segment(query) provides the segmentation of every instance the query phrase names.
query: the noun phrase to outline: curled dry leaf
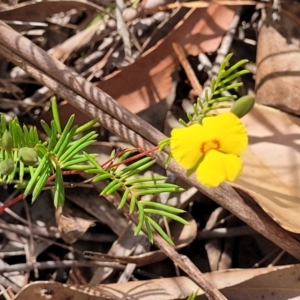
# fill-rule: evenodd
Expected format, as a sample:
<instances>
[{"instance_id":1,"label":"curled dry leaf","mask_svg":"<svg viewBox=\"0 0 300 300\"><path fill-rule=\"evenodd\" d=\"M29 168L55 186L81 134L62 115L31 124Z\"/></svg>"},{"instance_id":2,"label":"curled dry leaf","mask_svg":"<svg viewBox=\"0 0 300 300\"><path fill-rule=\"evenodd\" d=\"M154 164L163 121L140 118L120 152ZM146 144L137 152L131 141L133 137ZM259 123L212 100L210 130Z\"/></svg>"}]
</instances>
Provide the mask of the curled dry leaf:
<instances>
[{"instance_id":1,"label":"curled dry leaf","mask_svg":"<svg viewBox=\"0 0 300 300\"><path fill-rule=\"evenodd\" d=\"M72 209L68 202L62 207L58 207L55 214L57 225L62 238L67 243L71 244L77 241L79 237L83 235L89 228L95 225L95 219L88 217L86 213L80 210L75 208L73 205Z\"/></svg>"},{"instance_id":2,"label":"curled dry leaf","mask_svg":"<svg viewBox=\"0 0 300 300\"><path fill-rule=\"evenodd\" d=\"M137 281L133 281L125 283L104 284L94 287L68 285L55 282L38 282L30 283L21 290L14 300L29 300L27 299L42 300L48 299L55 300L93 300L116 299L124 299L124 294L129 299L134 299L145 300L152 299L153 295L160 300L186 299L191 294L197 290L198 299L207 299L199 285L198 287L190 278L181 276L173 278L163 278L151 280ZM246 300L261 299L273 299L277 300L286 299L296 299L300 292L300 287L298 275L300 271L300 265L288 265L255 269L231 270L213 272L204 274L204 277L212 283L216 288L221 289L225 296L229 299L236 299L237 293L240 299Z\"/></svg>"},{"instance_id":3,"label":"curled dry leaf","mask_svg":"<svg viewBox=\"0 0 300 300\"><path fill-rule=\"evenodd\" d=\"M300 114L300 103L299 98L300 88L299 84L300 76L300 53L299 49L300 41L299 22L300 8L298 4L289 3L286 7L286 12L281 13L281 19L277 23L272 22L272 9L268 7L266 19L259 31L257 46L257 66L256 89L256 100L258 103L270 105L295 114ZM291 12L298 13L298 16L292 14Z\"/></svg>"},{"instance_id":4,"label":"curled dry leaf","mask_svg":"<svg viewBox=\"0 0 300 300\"><path fill-rule=\"evenodd\" d=\"M242 175L233 185L243 190L253 198L274 221L284 228L293 232L300 233L300 179L300 119L272 108L256 105L250 114L243 118L248 130L250 144L247 151L243 156L244 163L244 167Z\"/></svg>"},{"instance_id":5,"label":"curled dry leaf","mask_svg":"<svg viewBox=\"0 0 300 300\"><path fill-rule=\"evenodd\" d=\"M117 299L125 299L124 296L128 299L153 299L153 296L158 299L163 300L180 299L199 289L197 285L187 277L178 277L174 278L166 278L154 280L142 281L134 281L129 283L115 284L102 284L97 287L78 286L63 284L55 282L35 282L28 285L22 289L15 299L16 300L29 300L27 299L42 300L48 299L55 300L65 300L69 299L76 300L94 300Z\"/></svg>"},{"instance_id":6,"label":"curled dry leaf","mask_svg":"<svg viewBox=\"0 0 300 300\"><path fill-rule=\"evenodd\" d=\"M196 222L190 214L186 212L180 216L189 222L189 224L188 225L184 225L180 223L175 221L170 223L170 230L174 244L179 248L185 247L186 246L190 244L196 238L198 227L197 229L197 224Z\"/></svg>"}]
</instances>

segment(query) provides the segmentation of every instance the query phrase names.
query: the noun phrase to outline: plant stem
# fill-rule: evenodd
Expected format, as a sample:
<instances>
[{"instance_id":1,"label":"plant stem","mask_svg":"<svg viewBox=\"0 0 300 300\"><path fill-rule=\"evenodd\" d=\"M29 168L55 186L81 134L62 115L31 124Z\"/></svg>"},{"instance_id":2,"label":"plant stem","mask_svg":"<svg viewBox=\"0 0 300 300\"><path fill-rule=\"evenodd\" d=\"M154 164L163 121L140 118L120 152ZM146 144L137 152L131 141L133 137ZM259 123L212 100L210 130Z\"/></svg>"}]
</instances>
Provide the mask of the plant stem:
<instances>
[{"instance_id":1,"label":"plant stem","mask_svg":"<svg viewBox=\"0 0 300 300\"><path fill-rule=\"evenodd\" d=\"M156 151L159 149L159 146L155 146L157 147L154 147L148 150L142 152L136 155L126 159L122 161L112 165L107 168L109 169L119 166L119 165L127 163L138 159Z\"/></svg>"}]
</instances>

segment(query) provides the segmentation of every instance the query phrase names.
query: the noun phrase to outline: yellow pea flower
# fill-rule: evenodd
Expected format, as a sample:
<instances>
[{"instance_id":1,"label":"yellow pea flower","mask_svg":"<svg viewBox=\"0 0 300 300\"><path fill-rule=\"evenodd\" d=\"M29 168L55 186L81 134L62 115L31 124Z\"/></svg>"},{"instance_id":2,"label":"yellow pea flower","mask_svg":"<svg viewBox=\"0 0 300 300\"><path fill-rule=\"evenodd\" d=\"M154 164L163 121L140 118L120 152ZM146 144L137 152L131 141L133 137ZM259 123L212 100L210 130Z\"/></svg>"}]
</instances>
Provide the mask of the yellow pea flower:
<instances>
[{"instance_id":1,"label":"yellow pea flower","mask_svg":"<svg viewBox=\"0 0 300 300\"><path fill-rule=\"evenodd\" d=\"M202 184L208 187L216 187L225 180L235 181L242 171L243 162L239 155L244 152L248 144L248 137L246 129L244 125L237 116L230 112L225 112L216 116L203 118L202 124L195 124L188 127L173 129L171 133L170 146L172 155L178 164L189 171L195 171L197 180Z\"/></svg>"}]
</instances>

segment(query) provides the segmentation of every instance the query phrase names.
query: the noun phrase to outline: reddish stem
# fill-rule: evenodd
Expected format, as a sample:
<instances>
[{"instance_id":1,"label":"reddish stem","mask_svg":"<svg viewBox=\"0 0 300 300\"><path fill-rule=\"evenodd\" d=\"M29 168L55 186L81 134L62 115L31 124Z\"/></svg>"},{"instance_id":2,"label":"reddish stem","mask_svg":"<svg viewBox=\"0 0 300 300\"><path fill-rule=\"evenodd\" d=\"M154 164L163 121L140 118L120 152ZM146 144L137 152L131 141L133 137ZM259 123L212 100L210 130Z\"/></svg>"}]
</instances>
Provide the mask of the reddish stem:
<instances>
[{"instance_id":1,"label":"reddish stem","mask_svg":"<svg viewBox=\"0 0 300 300\"><path fill-rule=\"evenodd\" d=\"M122 164L123 164L136 160L141 157L145 156L159 149L159 146L155 146L157 147L154 147L146 151L140 153L136 155L122 161L115 164L109 166L108 169L110 169L114 167L116 167Z\"/></svg>"},{"instance_id":2,"label":"reddish stem","mask_svg":"<svg viewBox=\"0 0 300 300\"><path fill-rule=\"evenodd\" d=\"M103 168L114 160L117 158L115 157L120 157L122 155L126 152L138 152L141 150L137 148L133 148L131 149L125 149L121 151L118 151L115 156L111 158L101 165L102 169ZM107 169L111 168L111 166L109 166L105 169Z\"/></svg>"},{"instance_id":3,"label":"reddish stem","mask_svg":"<svg viewBox=\"0 0 300 300\"><path fill-rule=\"evenodd\" d=\"M4 212L3 211L7 208L10 207L16 203L24 199L24 195L22 192L21 194L10 200L6 203L5 203L1 206L0 207L0 214ZM68 175L79 174L83 172L84 171L71 170L69 171L63 171L62 174L64 175ZM53 174L47 179L47 183L48 183L54 180L56 175L57 174Z\"/></svg>"},{"instance_id":4,"label":"reddish stem","mask_svg":"<svg viewBox=\"0 0 300 300\"><path fill-rule=\"evenodd\" d=\"M159 146L157 146L153 148L126 159L120 162L111 165L106 168L108 169L112 169L110 168L116 167L122 164L126 163L139 159L139 158L147 155L159 149ZM5 203L1 206L0 207L0 215L6 208L10 207L24 198L24 194L23 193ZM119 157L125 153L125 152L129 151L136 152L141 150L137 148L132 148L134 149L129 149L123 150L117 153L116 157ZM73 170L69 170L71 171L63 171L62 174L65 175L70 175L83 173L83 171ZM100 166L104 167L115 159L115 157L113 157ZM47 184L55 179L56 174L53 174L47 180Z\"/></svg>"},{"instance_id":5,"label":"reddish stem","mask_svg":"<svg viewBox=\"0 0 300 300\"><path fill-rule=\"evenodd\" d=\"M23 198L23 194L20 194L14 198L10 200L6 203L3 204L0 208L0 213L1 213L7 208L22 200Z\"/></svg>"}]
</instances>

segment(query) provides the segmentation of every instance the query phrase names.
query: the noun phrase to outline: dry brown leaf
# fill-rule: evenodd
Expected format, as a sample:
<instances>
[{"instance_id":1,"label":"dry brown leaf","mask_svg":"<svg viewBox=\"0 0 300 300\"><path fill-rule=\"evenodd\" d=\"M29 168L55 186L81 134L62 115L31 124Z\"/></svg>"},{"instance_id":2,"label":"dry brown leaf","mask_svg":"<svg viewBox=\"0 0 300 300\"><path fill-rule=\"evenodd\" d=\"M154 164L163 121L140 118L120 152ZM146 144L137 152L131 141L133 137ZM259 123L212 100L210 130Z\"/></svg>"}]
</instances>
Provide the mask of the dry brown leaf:
<instances>
[{"instance_id":1,"label":"dry brown leaf","mask_svg":"<svg viewBox=\"0 0 300 300\"><path fill-rule=\"evenodd\" d=\"M215 4L211 4L208 8L196 9L192 9L186 14L184 18L165 39L161 41L142 55L141 58L123 70L114 73L108 76L105 80L98 83L99 87L122 104L126 108L132 112L137 113L162 100L168 95L171 90L171 86L172 80L171 76L178 64L175 52L172 47L172 43L176 43L183 47L188 54L193 55L197 55L201 52L211 52L216 50L221 40L223 35L228 29L234 14L234 8L229 8ZM65 103L59 109L62 120L67 120L71 114L76 114L76 123L80 125L89 120L83 113L70 105ZM50 117L50 113L46 113L42 118L47 121Z\"/></svg>"},{"instance_id":2,"label":"dry brown leaf","mask_svg":"<svg viewBox=\"0 0 300 300\"><path fill-rule=\"evenodd\" d=\"M283 299L297 299L295 297L299 296L300 290L299 275L300 269L300 265L288 265L286 266L279 266L256 269L234 270L227 270L209 273L206 278L219 289L229 299L241 299L245 300L262 299L282 300ZM206 299L203 295L199 299Z\"/></svg>"},{"instance_id":3,"label":"dry brown leaf","mask_svg":"<svg viewBox=\"0 0 300 300\"><path fill-rule=\"evenodd\" d=\"M250 144L247 151L243 156L244 166L242 176L232 185L236 186L250 194L257 203L280 225L284 228L293 232L300 233L300 179L300 119L280 111L260 105L256 105L252 112L243 118L249 134Z\"/></svg>"},{"instance_id":4,"label":"dry brown leaf","mask_svg":"<svg viewBox=\"0 0 300 300\"><path fill-rule=\"evenodd\" d=\"M196 299L207 299L201 289L193 281L186 277L177 277L173 278L165 278L143 281L135 281L119 284L103 284L96 287L78 286L74 286L51 282L37 282L29 284L22 289L14 300L26 300L30 299L41 300L45 300L47 294L51 296L50 300L65 300L69 299L76 300L124 299L126 294L126 299L133 299L146 300L155 298L161 300L182 299L187 297L193 292L198 291L198 296L204 295ZM272 267L256 269L234 270L218 271L204 274L204 277L215 285L217 289L222 289L222 293L229 299L241 299L245 300L262 299L269 299L280 300L298 296L300 292L300 285L298 275L300 271L300 265L287 265L289 266ZM239 298L235 297L238 293Z\"/></svg>"},{"instance_id":5,"label":"dry brown leaf","mask_svg":"<svg viewBox=\"0 0 300 300\"><path fill-rule=\"evenodd\" d=\"M118 236L122 234L128 223L128 221L124 215L120 211L115 209L114 205L109 202L97 192L93 189L87 188L81 188L77 189L76 188L72 189L67 189L66 194L66 198L71 200L75 204L80 207L80 209L88 213L99 221L106 225L110 227L112 231L118 235Z\"/></svg>"},{"instance_id":6,"label":"dry brown leaf","mask_svg":"<svg viewBox=\"0 0 300 300\"><path fill-rule=\"evenodd\" d=\"M176 278L171 278L143 281L138 281L120 284L102 285L98 287L74 286L53 282L38 282L32 283L23 288L20 293L16 296L15 300L26 300L30 299L39 300L45 300L47 295L51 296L50 300L84 300L125 299L147 299L151 299L155 298L160 300L177 299L188 296L191 291L195 291L199 288L196 284L186 277L178 277Z\"/></svg>"},{"instance_id":7,"label":"dry brown leaf","mask_svg":"<svg viewBox=\"0 0 300 300\"><path fill-rule=\"evenodd\" d=\"M55 213L56 220L59 232L61 236L64 241L71 244L77 241L79 237L83 235L89 228L95 225L96 220L88 217L86 213L74 207L71 208L70 203L67 202L63 207L58 207Z\"/></svg>"},{"instance_id":8,"label":"dry brown leaf","mask_svg":"<svg viewBox=\"0 0 300 300\"><path fill-rule=\"evenodd\" d=\"M174 71L178 63L174 51L172 47L172 43L176 43L182 46L189 55L197 55L201 52L211 52L216 50L221 40L223 35L227 30L234 15L234 9L212 3L208 8L202 9L192 9L187 13L183 19L165 39L144 53L141 58L123 70L114 73L110 75L98 84L98 87L102 89L110 95L126 108L135 113L145 109L151 105L162 100L168 95L171 90L171 84L172 80L171 75Z\"/></svg>"},{"instance_id":9,"label":"dry brown leaf","mask_svg":"<svg viewBox=\"0 0 300 300\"><path fill-rule=\"evenodd\" d=\"M268 7L266 19L259 32L257 47L257 66L256 89L256 101L259 103L270 105L292 113L300 114L300 103L299 99L300 89L299 83L300 77L300 41L299 22L294 14L294 20L282 12L280 22L272 23L272 9ZM293 13L298 13L298 19L299 21L300 9L298 4L289 3L286 8Z\"/></svg>"}]
</instances>

